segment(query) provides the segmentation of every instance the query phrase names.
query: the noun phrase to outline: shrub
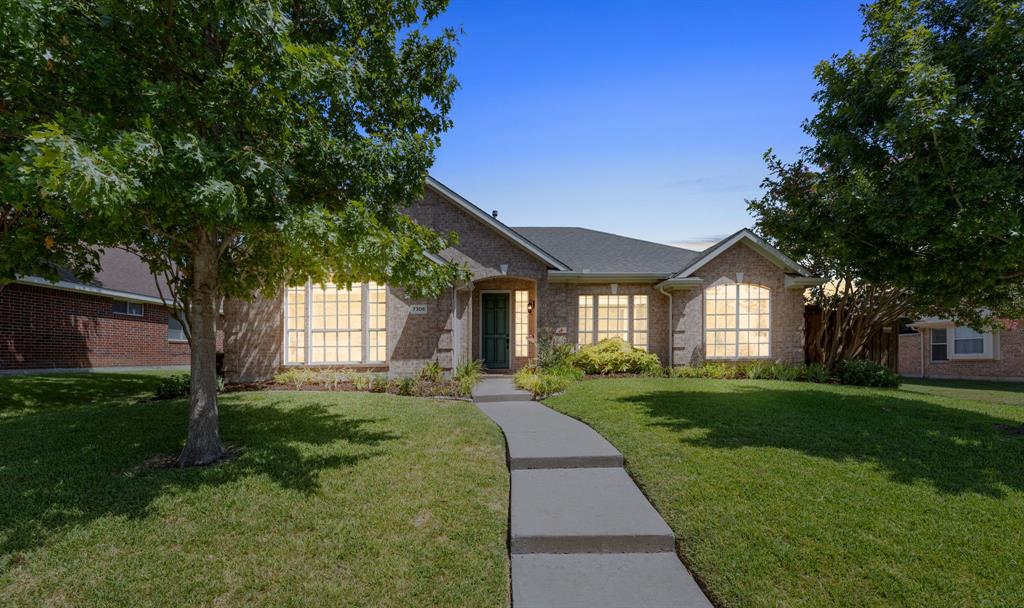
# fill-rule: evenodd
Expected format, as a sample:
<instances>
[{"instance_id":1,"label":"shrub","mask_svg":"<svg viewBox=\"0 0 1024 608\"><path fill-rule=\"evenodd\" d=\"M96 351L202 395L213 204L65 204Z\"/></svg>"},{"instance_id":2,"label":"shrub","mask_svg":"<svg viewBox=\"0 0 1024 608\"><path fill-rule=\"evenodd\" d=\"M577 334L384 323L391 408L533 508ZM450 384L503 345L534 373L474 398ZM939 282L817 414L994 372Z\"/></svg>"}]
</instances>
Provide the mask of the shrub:
<instances>
[{"instance_id":1,"label":"shrub","mask_svg":"<svg viewBox=\"0 0 1024 608\"><path fill-rule=\"evenodd\" d=\"M387 377L376 375L371 379L369 388L371 392L380 393L388 392L387 391L389 384Z\"/></svg>"},{"instance_id":2,"label":"shrub","mask_svg":"<svg viewBox=\"0 0 1024 608\"><path fill-rule=\"evenodd\" d=\"M441 380L443 373L438 361L432 361L422 368L419 373L419 378L426 381L433 382L437 382Z\"/></svg>"},{"instance_id":3,"label":"shrub","mask_svg":"<svg viewBox=\"0 0 1024 608\"><path fill-rule=\"evenodd\" d=\"M632 373L648 375L663 375L660 361L656 355L633 347L619 337L602 340L595 344L583 346L574 356L573 364L587 374L599 374Z\"/></svg>"},{"instance_id":4,"label":"shrub","mask_svg":"<svg viewBox=\"0 0 1024 608\"><path fill-rule=\"evenodd\" d=\"M537 359L537 366L542 370L564 369L572 367L575 354L573 345L564 342L556 343L554 335L550 330L541 330L541 336L537 341L538 352Z\"/></svg>"},{"instance_id":5,"label":"shrub","mask_svg":"<svg viewBox=\"0 0 1024 608\"><path fill-rule=\"evenodd\" d=\"M683 378L700 378L705 377L706 369L702 366L696 366L684 365L672 369L671 374L672 377Z\"/></svg>"},{"instance_id":6,"label":"shrub","mask_svg":"<svg viewBox=\"0 0 1024 608\"><path fill-rule=\"evenodd\" d=\"M306 385L314 382L316 378L315 371L305 368L292 368L276 375L274 379L276 383L291 385L294 389L299 390Z\"/></svg>"},{"instance_id":7,"label":"shrub","mask_svg":"<svg viewBox=\"0 0 1024 608\"><path fill-rule=\"evenodd\" d=\"M528 367L520 370L515 374L514 379L517 386L522 389L530 392L535 399L540 399L565 390L572 381L566 376L544 371L534 367Z\"/></svg>"},{"instance_id":8,"label":"shrub","mask_svg":"<svg viewBox=\"0 0 1024 608\"><path fill-rule=\"evenodd\" d=\"M417 379L412 377L403 377L392 381L393 391L399 395L410 396L416 392L417 386Z\"/></svg>"},{"instance_id":9,"label":"shrub","mask_svg":"<svg viewBox=\"0 0 1024 608\"><path fill-rule=\"evenodd\" d=\"M743 377L743 371L741 367L737 365L723 362L708 362L703 365L703 377L718 379L735 379Z\"/></svg>"},{"instance_id":10,"label":"shrub","mask_svg":"<svg viewBox=\"0 0 1024 608\"><path fill-rule=\"evenodd\" d=\"M747 364L745 370L746 377L750 379L775 379L775 372L773 364L767 361L754 361Z\"/></svg>"},{"instance_id":11,"label":"shrub","mask_svg":"<svg viewBox=\"0 0 1024 608\"><path fill-rule=\"evenodd\" d=\"M810 363L804 369L804 375L805 379L811 382L820 383L828 382L830 376L829 371L825 366L819 363Z\"/></svg>"},{"instance_id":12,"label":"shrub","mask_svg":"<svg viewBox=\"0 0 1024 608\"><path fill-rule=\"evenodd\" d=\"M373 381L376 375L370 373L352 372L348 376L350 381L355 389L359 391L365 391L370 390Z\"/></svg>"},{"instance_id":13,"label":"shrub","mask_svg":"<svg viewBox=\"0 0 1024 608\"><path fill-rule=\"evenodd\" d=\"M478 383L483 374L483 362L480 360L471 360L458 365L454 372L453 377L457 381L460 395L465 396L471 395L473 387Z\"/></svg>"},{"instance_id":14,"label":"shrub","mask_svg":"<svg viewBox=\"0 0 1024 608\"><path fill-rule=\"evenodd\" d=\"M802 366L791 365L783 362L776 362L771 365L771 377L776 380L785 381L794 381L800 379L802 372Z\"/></svg>"},{"instance_id":15,"label":"shrub","mask_svg":"<svg viewBox=\"0 0 1024 608\"><path fill-rule=\"evenodd\" d=\"M900 380L898 375L884 366L867 360L847 360L840 363L837 369L838 377L842 384L876 387L886 387L895 388L899 386Z\"/></svg>"},{"instance_id":16,"label":"shrub","mask_svg":"<svg viewBox=\"0 0 1024 608\"><path fill-rule=\"evenodd\" d=\"M189 395L190 385L190 374L177 374L161 379L154 389L154 399L160 400L180 398Z\"/></svg>"}]
</instances>

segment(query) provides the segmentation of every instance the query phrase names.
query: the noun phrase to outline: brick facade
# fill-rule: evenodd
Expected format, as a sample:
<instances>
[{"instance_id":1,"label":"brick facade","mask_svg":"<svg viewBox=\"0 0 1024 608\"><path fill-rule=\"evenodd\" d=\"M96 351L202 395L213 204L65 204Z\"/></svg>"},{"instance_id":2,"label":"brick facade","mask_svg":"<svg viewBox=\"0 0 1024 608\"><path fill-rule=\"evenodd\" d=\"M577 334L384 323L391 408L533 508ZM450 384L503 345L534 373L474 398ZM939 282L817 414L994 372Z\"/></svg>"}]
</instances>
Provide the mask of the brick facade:
<instances>
[{"instance_id":1,"label":"brick facade","mask_svg":"<svg viewBox=\"0 0 1024 608\"><path fill-rule=\"evenodd\" d=\"M804 299L802 290L785 288L785 272L763 255L744 243L739 241L695 272L694 276L704 280L703 287L673 292L673 365L699 364L704 361L704 289L722 284L737 283L753 283L770 289L770 360L800 363L804 361Z\"/></svg>"},{"instance_id":2,"label":"brick facade","mask_svg":"<svg viewBox=\"0 0 1024 608\"><path fill-rule=\"evenodd\" d=\"M143 303L144 316L138 317L113 313L113 300L107 297L32 285L10 284L0 290L0 369L37 369L188 365L190 354L188 343L167 340L168 311L163 306Z\"/></svg>"},{"instance_id":3,"label":"brick facade","mask_svg":"<svg viewBox=\"0 0 1024 608\"><path fill-rule=\"evenodd\" d=\"M406 211L415 221L443 233L457 232L460 241L440 255L466 267L474 277L469 284L456 286L435 299L413 300L399 288L388 289L388 371L395 375L410 375L434 360L449 370L456 362L480 358L481 294L487 291L510 291L510 367L517 370L535 356L537 333L551 329L558 339L575 344L578 335L577 304L579 295L612 294L612 284L550 283L547 263L429 187L423 199ZM785 272L752 248L740 243L721 254L697 273L708 285L736 281L739 272L745 280L771 288L771 360L803 361L803 291L784 288ZM282 366L282 314L280 298L249 303L231 302L227 304L225 369L229 382L271 377ZM673 292L675 307L673 337L675 364L699 363L703 356L702 289ZM614 290L619 294L646 294L649 307L649 348L667 365L669 352L669 299L651 283L619 283ZM525 289L536 306L529 319L530 356L515 357L514 291ZM416 304L427 306L424 314L410 314Z\"/></svg>"},{"instance_id":4,"label":"brick facade","mask_svg":"<svg viewBox=\"0 0 1024 608\"><path fill-rule=\"evenodd\" d=\"M931 361L930 351L931 329L923 328L916 334L902 334L899 339L899 374L909 377L920 377L953 379L1024 380L1024 327L1018 326L995 332L993 339L993 359L965 360ZM922 369L922 353L925 361Z\"/></svg>"}]
</instances>

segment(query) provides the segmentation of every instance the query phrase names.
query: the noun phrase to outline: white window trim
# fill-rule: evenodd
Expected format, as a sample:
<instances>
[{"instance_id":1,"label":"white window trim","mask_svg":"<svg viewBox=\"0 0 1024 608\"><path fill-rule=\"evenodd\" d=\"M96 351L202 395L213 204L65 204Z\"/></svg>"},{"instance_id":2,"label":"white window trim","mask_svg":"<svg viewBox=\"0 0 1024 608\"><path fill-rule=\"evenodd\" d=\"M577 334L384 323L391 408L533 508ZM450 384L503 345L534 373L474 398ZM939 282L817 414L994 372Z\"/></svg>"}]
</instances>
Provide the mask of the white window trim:
<instances>
[{"instance_id":1,"label":"white window trim","mask_svg":"<svg viewBox=\"0 0 1024 608\"><path fill-rule=\"evenodd\" d=\"M285 287L282 306L283 320L282 343L281 359L284 367L346 367L380 367L388 364L387 333L387 312L385 307L385 358L381 360L369 360L370 347L369 338L369 282L363 282L359 285L362 291L361 305L362 327L361 361L334 361L312 362L312 294L312 283L308 280L304 287L305 291L304 306L305 310L304 333L304 362L286 362L288 356L289 314L289 304L288 291L289 287ZM385 290L385 303L387 296L387 285L380 284L377 286Z\"/></svg>"},{"instance_id":2,"label":"white window trim","mask_svg":"<svg viewBox=\"0 0 1024 608\"><path fill-rule=\"evenodd\" d=\"M706 360L734 361L761 360L769 360L773 358L772 347L773 320L772 315L772 289L757 283L747 283L728 283L731 287L736 287L736 308L735 319L736 329L707 329L707 289L702 289L702 341ZM738 289L739 285L755 286L764 289L768 292L768 329L739 329L739 323L740 312L739 308ZM768 355L760 356L739 356L739 333L745 331L768 331ZM707 355L707 334L710 331L726 333L734 331L736 340L736 356L713 356Z\"/></svg>"},{"instance_id":3,"label":"white window trim","mask_svg":"<svg viewBox=\"0 0 1024 608\"><path fill-rule=\"evenodd\" d=\"M114 303L120 302L125 304L125 312L121 312L114 310L114 306L113 302L111 309L114 314L125 316L140 317L145 317L145 305L141 303L127 300L115 299ZM131 305L138 305L140 311L138 314L131 312Z\"/></svg>"},{"instance_id":4,"label":"white window trim","mask_svg":"<svg viewBox=\"0 0 1024 608\"><path fill-rule=\"evenodd\" d=\"M953 324L941 326L936 326L931 329L945 329L947 333L947 340L946 345L947 357L946 361L971 360L990 360L995 359L995 334L992 332L985 332L981 334L984 346L982 353L978 353L964 354L955 352L955 345L956 339L955 335L957 326ZM932 342L933 332L929 332L929 346ZM943 360L936 360L932 358L931 363L943 363ZM931 348L928 356L932 357Z\"/></svg>"}]
</instances>

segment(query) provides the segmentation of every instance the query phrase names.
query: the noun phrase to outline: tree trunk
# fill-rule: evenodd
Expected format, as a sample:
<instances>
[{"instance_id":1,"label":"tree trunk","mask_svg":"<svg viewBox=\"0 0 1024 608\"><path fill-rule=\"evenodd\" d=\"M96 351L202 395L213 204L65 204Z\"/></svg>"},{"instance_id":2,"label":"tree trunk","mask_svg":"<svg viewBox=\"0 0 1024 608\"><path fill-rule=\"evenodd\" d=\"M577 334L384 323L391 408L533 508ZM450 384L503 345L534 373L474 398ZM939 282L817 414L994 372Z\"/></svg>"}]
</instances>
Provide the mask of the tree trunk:
<instances>
[{"instance_id":1,"label":"tree trunk","mask_svg":"<svg viewBox=\"0 0 1024 608\"><path fill-rule=\"evenodd\" d=\"M189 317L191 341L191 378L188 432L186 444L178 459L178 466L196 466L208 464L219 460L224 452L219 433L219 419L217 401L216 355L216 332L219 309L218 264L216 248L207 235L203 234L197 240L193 256L192 280L189 307Z\"/></svg>"}]
</instances>

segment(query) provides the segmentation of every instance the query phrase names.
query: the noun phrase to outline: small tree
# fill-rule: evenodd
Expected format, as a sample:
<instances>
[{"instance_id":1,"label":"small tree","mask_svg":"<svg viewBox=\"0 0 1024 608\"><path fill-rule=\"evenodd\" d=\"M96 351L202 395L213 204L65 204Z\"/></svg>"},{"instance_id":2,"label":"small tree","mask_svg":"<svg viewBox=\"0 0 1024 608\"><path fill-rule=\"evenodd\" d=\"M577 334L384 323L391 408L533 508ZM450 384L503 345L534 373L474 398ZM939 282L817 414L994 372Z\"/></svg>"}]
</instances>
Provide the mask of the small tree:
<instances>
[{"instance_id":1,"label":"small tree","mask_svg":"<svg viewBox=\"0 0 1024 608\"><path fill-rule=\"evenodd\" d=\"M803 126L814 141L794 164L783 165L769 155L768 195L750 205L763 232L813 258L837 276L893 294L937 314L950 315L977 326L985 323L982 308L1013 319L1024 315L1024 111L1024 5L1018 1L930 0L883 0L864 7L866 52L838 55L816 67L818 113ZM857 297L868 292L853 289Z\"/></svg>"},{"instance_id":2,"label":"small tree","mask_svg":"<svg viewBox=\"0 0 1024 608\"><path fill-rule=\"evenodd\" d=\"M161 0L124 3L8 3L0 29L0 157L4 174L0 259L0 280L29 273L53 277L58 264L87 276L96 268L97 248L118 247L138 254L155 272L165 275L175 310L189 330L192 377L188 436L178 464L201 465L221 458L215 376L216 323L222 298L272 294L286 283L333 280L340 283L374 279L433 294L461 274L454 266L433 264L424 254L445 248L451 241L417 225L399 211L419 197L441 133L450 128L454 31L444 29L430 37L422 31L445 7L446 0L391 0L222 2Z\"/></svg>"}]
</instances>

